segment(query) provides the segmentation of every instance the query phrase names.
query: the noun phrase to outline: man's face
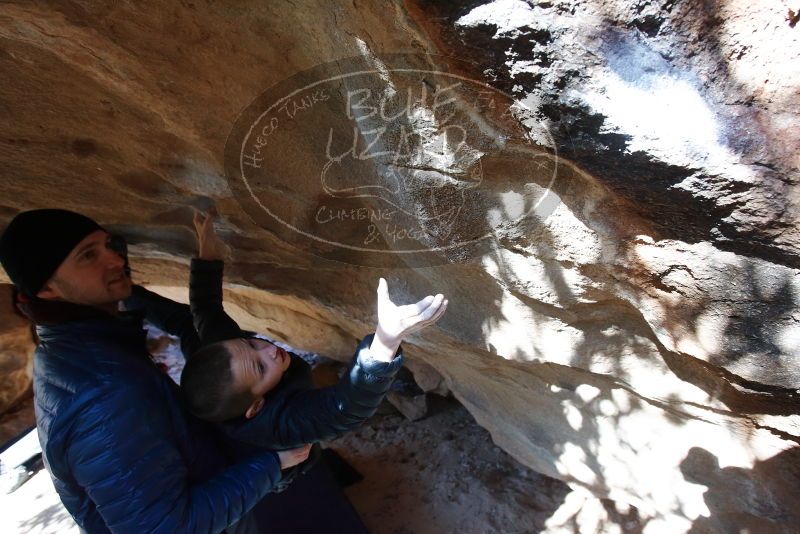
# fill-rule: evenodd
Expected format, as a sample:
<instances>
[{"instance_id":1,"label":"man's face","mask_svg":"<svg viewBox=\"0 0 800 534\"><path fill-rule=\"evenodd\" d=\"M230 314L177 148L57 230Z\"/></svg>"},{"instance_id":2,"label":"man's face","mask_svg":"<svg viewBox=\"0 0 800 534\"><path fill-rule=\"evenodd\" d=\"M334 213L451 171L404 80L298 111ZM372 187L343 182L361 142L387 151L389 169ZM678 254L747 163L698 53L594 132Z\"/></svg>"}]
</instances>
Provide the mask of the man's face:
<instances>
[{"instance_id":1,"label":"man's face","mask_svg":"<svg viewBox=\"0 0 800 534\"><path fill-rule=\"evenodd\" d=\"M78 304L94 306L108 306L131 295L132 283L124 271L125 259L107 246L109 234L102 230L97 230L87 236L76 245L38 295L40 298L66 301Z\"/></svg>"},{"instance_id":2,"label":"man's face","mask_svg":"<svg viewBox=\"0 0 800 534\"><path fill-rule=\"evenodd\" d=\"M291 362L291 357L286 351L267 341L255 338L239 338L223 342L231 357L231 368L234 388L239 391L249 390L257 398L261 398L278 384Z\"/></svg>"}]
</instances>

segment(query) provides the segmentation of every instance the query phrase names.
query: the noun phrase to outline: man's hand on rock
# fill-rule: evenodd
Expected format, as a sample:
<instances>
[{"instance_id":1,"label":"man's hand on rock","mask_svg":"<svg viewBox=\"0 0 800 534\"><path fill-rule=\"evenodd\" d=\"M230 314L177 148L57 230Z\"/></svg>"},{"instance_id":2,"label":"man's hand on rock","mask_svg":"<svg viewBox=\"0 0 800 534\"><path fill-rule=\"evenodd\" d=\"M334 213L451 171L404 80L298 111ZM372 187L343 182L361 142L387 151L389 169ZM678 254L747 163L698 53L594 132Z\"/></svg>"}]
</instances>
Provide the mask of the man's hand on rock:
<instances>
[{"instance_id":1,"label":"man's hand on rock","mask_svg":"<svg viewBox=\"0 0 800 534\"><path fill-rule=\"evenodd\" d=\"M434 323L443 315L447 307L448 302L442 294L430 295L414 304L397 306L389 298L387 282L382 277L379 282L377 293L378 307L378 324L375 335L370 348L370 353L373 358L383 361L390 361L394 356L400 344L405 337Z\"/></svg>"}]
</instances>

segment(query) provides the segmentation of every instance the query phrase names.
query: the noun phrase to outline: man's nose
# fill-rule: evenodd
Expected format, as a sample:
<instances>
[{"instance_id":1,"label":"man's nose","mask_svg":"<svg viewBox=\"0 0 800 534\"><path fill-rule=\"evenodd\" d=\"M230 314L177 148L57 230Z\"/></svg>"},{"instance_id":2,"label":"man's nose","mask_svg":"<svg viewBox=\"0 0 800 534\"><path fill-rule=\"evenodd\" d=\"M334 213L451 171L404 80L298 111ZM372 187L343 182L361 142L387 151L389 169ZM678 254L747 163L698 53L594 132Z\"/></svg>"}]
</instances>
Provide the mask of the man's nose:
<instances>
[{"instance_id":1,"label":"man's nose","mask_svg":"<svg viewBox=\"0 0 800 534\"><path fill-rule=\"evenodd\" d=\"M124 258L117 252L108 248L104 248L104 260L107 267L110 268L123 267L125 263Z\"/></svg>"}]
</instances>

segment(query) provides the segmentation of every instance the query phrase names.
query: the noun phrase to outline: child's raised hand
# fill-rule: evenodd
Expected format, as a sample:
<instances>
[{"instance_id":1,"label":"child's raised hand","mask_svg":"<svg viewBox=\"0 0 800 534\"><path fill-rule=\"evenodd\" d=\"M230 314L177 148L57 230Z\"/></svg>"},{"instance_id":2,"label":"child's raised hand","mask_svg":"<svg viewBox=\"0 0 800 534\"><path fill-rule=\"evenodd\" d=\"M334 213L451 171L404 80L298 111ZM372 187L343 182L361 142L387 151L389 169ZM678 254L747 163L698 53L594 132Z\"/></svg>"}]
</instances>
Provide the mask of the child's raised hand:
<instances>
[{"instance_id":1,"label":"child's raised hand","mask_svg":"<svg viewBox=\"0 0 800 534\"><path fill-rule=\"evenodd\" d=\"M193 222L196 230L198 249L198 258L205 260L221 260L225 258L226 246L216 233L214 226L214 221L217 215L217 211L215 207L211 207L206 214L204 214L195 209Z\"/></svg>"},{"instance_id":2,"label":"child's raised hand","mask_svg":"<svg viewBox=\"0 0 800 534\"><path fill-rule=\"evenodd\" d=\"M448 302L442 294L430 295L414 304L403 305L399 306L394 304L389 297L387 283L382 277L379 282L377 293L378 307L378 324L375 337L386 347L396 349L404 338L410 334L434 323L443 315L447 307Z\"/></svg>"}]
</instances>

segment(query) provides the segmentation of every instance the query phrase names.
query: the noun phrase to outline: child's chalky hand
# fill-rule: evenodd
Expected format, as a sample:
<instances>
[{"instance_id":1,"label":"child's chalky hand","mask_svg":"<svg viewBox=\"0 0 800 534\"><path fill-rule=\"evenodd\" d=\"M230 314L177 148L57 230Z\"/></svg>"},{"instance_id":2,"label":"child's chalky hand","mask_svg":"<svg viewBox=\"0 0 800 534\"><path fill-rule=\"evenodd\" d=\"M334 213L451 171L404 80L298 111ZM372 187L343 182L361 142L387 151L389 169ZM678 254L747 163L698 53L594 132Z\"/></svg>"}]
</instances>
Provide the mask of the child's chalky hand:
<instances>
[{"instance_id":1,"label":"child's chalky hand","mask_svg":"<svg viewBox=\"0 0 800 534\"><path fill-rule=\"evenodd\" d=\"M398 346L405 337L434 323L443 315L449 302L442 294L430 295L413 304L403 305L398 306L392 302L389 296L386 279L380 278L377 292L378 308L378 325L376 331L376 336L386 347Z\"/></svg>"},{"instance_id":2,"label":"child's chalky hand","mask_svg":"<svg viewBox=\"0 0 800 534\"><path fill-rule=\"evenodd\" d=\"M216 207L211 207L206 214L204 214L195 209L193 222L196 230L198 248L198 258L205 260L223 260L226 254L227 248L223 241L219 237L215 232L214 224L217 214Z\"/></svg>"}]
</instances>

